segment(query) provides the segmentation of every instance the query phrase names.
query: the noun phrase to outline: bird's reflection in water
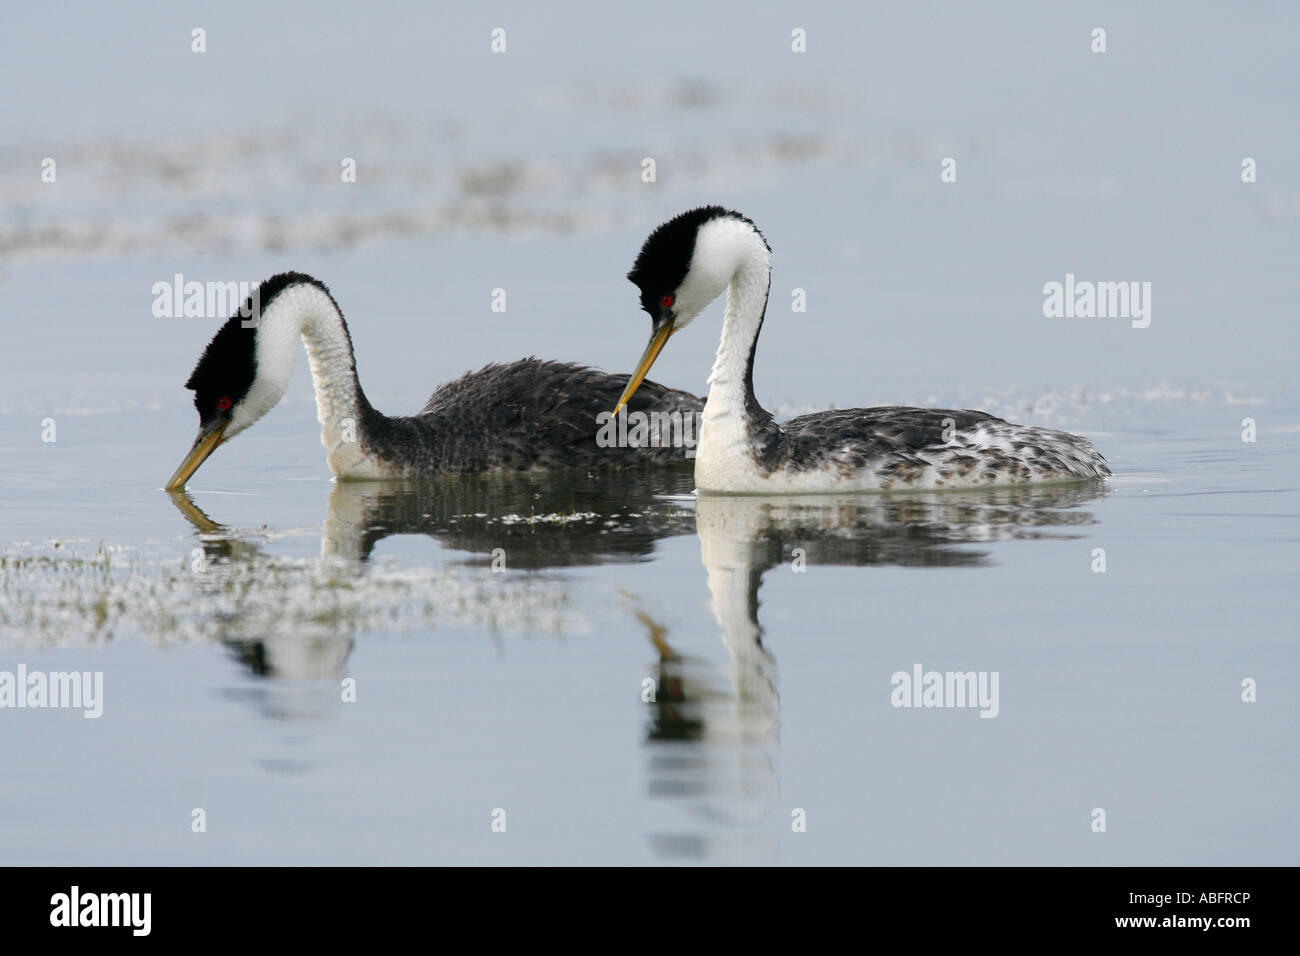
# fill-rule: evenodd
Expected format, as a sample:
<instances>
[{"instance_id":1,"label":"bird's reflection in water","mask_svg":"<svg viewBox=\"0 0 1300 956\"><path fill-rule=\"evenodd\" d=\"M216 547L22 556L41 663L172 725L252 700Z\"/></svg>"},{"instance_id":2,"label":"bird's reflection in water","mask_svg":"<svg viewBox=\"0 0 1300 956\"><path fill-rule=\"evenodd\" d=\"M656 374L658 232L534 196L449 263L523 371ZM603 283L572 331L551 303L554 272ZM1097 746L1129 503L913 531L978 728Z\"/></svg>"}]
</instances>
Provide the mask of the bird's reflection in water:
<instances>
[{"instance_id":1,"label":"bird's reflection in water","mask_svg":"<svg viewBox=\"0 0 1300 956\"><path fill-rule=\"evenodd\" d=\"M1010 539L1076 536L1072 529L1095 522L1092 514L1078 506L1102 494L1102 486L1090 483L964 492L784 497L703 495L696 501L696 525L714 616L729 656L729 686L703 661L681 655L649 612L637 612L657 651L657 692L647 734L650 753L648 773L650 795L683 802L698 822L692 831L652 833L650 839L654 852L662 857L758 863L775 858L782 833L790 832L792 807L779 806L779 701L776 663L759 622L759 591L763 573L779 565L979 567L991 564L988 552L971 545Z\"/></svg>"},{"instance_id":2,"label":"bird's reflection in water","mask_svg":"<svg viewBox=\"0 0 1300 956\"><path fill-rule=\"evenodd\" d=\"M276 679L223 690L225 698L250 704L264 716L279 721L315 722L335 713L342 702L339 679L344 672L353 644L352 634L339 619L324 615L297 620L292 628L277 629L279 619L272 602L260 600L254 592L260 581L270 594L275 587L270 580L279 564L259 542L259 533L228 528L215 521L195 504L187 491L169 492L173 503L197 530L204 557L205 577L220 579L215 588L243 590L232 603L210 613L215 636L254 677ZM272 771L287 772L302 769L295 760L260 761Z\"/></svg>"},{"instance_id":3,"label":"bird's reflection in water","mask_svg":"<svg viewBox=\"0 0 1300 956\"><path fill-rule=\"evenodd\" d=\"M201 510L187 492L171 493L174 504L197 530L211 587L228 592L211 620L216 636L253 675L270 679L230 693L251 702L267 717L289 720L319 720L338 711L342 703L340 687L357 630L374 624L352 606L332 607L329 602L337 594L354 595L376 585L369 564L379 541L393 535L424 535L467 557L434 559L439 565L489 567L498 548L507 570L536 570L649 559L659 539L693 531L691 511L662 496L689 493L693 482L689 470L655 469L615 473L447 478L425 481L338 482L330 490L318 561L289 561L267 553L266 532L225 528ZM515 577L518 587L508 588L500 578L461 573L454 581L461 589L430 588L420 594L421 602L445 602L457 623L494 629L504 621L525 624L564 603L567 580L552 575L543 590Z\"/></svg>"},{"instance_id":4,"label":"bird's reflection in water","mask_svg":"<svg viewBox=\"0 0 1300 956\"><path fill-rule=\"evenodd\" d=\"M592 473L585 475L548 474L336 483L331 491L321 555L365 562L378 541L391 535L427 535L446 547L475 555L468 563L488 564L495 549L503 549L511 569L546 569L648 559L659 539L693 531L690 511L665 500L664 496L689 494L694 484L689 469L650 469L643 471Z\"/></svg>"}]
</instances>

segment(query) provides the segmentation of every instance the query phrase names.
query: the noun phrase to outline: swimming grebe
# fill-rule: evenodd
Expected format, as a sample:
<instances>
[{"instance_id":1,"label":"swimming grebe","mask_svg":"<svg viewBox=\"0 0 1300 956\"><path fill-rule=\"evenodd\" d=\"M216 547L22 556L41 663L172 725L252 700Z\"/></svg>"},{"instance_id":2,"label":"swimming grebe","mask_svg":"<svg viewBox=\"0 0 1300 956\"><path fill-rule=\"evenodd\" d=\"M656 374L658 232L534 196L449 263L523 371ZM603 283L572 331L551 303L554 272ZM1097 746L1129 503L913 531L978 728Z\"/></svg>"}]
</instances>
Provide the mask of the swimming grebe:
<instances>
[{"instance_id":1,"label":"swimming grebe","mask_svg":"<svg viewBox=\"0 0 1300 956\"><path fill-rule=\"evenodd\" d=\"M681 447L602 447L597 441L598 417L612 406L626 377L602 373L584 366L528 358L508 364L492 364L438 388L421 411L410 417L388 417L370 406L359 383L349 330L339 307L322 281L293 271L268 278L212 338L188 381L200 419L199 436L166 487L181 489L212 451L257 421L277 404L288 386L301 338L306 344L329 466L337 477L367 479L680 463L687 460ZM640 411L697 414L703 401L692 395L650 383Z\"/></svg>"},{"instance_id":2,"label":"swimming grebe","mask_svg":"<svg viewBox=\"0 0 1300 956\"><path fill-rule=\"evenodd\" d=\"M640 289L641 305L652 317L652 336L615 410L636 395L644 377L671 335L692 322L724 289L727 294L721 339L711 374L696 448L695 479L700 491L773 494L949 488L1102 479L1111 473L1104 459L1086 439L1064 432L1012 424L985 412L895 406L829 411L802 416L779 424L760 405L752 389L755 348L764 318L770 283L770 247L752 220L717 205L690 210L659 226L645 242L628 277Z\"/></svg>"}]
</instances>

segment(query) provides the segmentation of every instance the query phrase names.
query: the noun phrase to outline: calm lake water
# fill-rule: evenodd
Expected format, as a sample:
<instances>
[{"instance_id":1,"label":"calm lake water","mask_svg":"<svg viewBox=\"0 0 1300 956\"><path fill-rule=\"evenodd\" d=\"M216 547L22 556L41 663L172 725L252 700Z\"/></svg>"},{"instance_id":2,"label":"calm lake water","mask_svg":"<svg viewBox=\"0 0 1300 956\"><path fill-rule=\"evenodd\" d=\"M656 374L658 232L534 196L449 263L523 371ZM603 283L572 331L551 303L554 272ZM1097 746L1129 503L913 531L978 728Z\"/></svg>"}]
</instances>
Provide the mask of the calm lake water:
<instances>
[{"instance_id":1,"label":"calm lake water","mask_svg":"<svg viewBox=\"0 0 1300 956\"><path fill-rule=\"evenodd\" d=\"M0 315L0 672L102 671L102 711L0 708L0 862L13 864L464 863L1294 864L1300 859L1297 618L1300 565L1300 322L1300 136L1294 124L1300 35L1282 8L1242 18L1157 8L935 15L687 8L700 29L684 38L670 16L632 23L596 4L505 18L511 52L491 57L488 19L343 6L286 49L273 39L295 13L210 13L207 54L189 52L190 28L161 5L118 18L85 4L78 15L13 11L0 43L0 76L21 89L0 135ZM1105 487L821 498L696 498L690 470L338 485L325 464L305 362L280 407L209 460L179 497L159 490L193 440L196 415L182 384L219 320L155 318L152 285L173 278L252 282L293 267L328 282L350 323L365 391L387 413L414 412L436 384L484 363L532 354L629 371L648 330L624 275L649 227L701 201L729 204L754 217L776 250L771 303L755 369L758 397L781 414L882 403L968 407L1089 436L1116 471ZM1085 280L1152 282L1152 320L1044 318L1042 287L1070 272ZM981 674L998 695L981 707L899 707L896 675L916 670ZM666 349L654 378L702 393L722 313L718 304ZM1090 53L1088 31L1106 25L1110 51ZM809 53L789 52L792 27L808 29ZM339 182L340 158L357 158L358 182ZM957 183L939 181L942 158L957 158ZM1242 157L1257 159L1258 182L1241 182ZM39 182L44 157L57 159L57 183ZM657 182L641 181L643 158L657 159ZM308 68L344 56L348 71Z\"/></svg>"}]
</instances>

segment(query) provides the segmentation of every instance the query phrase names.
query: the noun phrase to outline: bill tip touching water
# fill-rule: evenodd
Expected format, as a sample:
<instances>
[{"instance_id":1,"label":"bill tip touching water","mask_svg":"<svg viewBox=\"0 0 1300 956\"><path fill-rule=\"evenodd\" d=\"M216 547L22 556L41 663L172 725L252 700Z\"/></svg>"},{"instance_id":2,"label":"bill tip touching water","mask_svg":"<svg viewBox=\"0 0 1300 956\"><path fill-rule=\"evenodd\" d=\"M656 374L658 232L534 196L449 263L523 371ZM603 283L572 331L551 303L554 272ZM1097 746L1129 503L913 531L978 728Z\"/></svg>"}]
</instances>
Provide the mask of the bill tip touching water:
<instances>
[{"instance_id":1,"label":"bill tip touching water","mask_svg":"<svg viewBox=\"0 0 1300 956\"><path fill-rule=\"evenodd\" d=\"M271 410L281 400L289 383L300 342L306 345L329 467L342 480L681 464L684 459L680 449L650 444L607 448L597 441L599 414L611 406L626 379L581 365L528 358L505 364L492 364L439 387L417 415L387 417L370 405L360 384L349 328L338 305L325 283L303 273L287 272L269 278L212 337L187 382L200 418L199 435L165 487L170 491L181 490L209 456ZM696 414L703 405L698 397L649 382L640 409L648 413Z\"/></svg>"},{"instance_id":2,"label":"bill tip touching water","mask_svg":"<svg viewBox=\"0 0 1300 956\"><path fill-rule=\"evenodd\" d=\"M658 226L645 241L627 278L639 288L641 306L653 320L649 341L615 407L616 415L638 394L645 377L671 336L691 323L716 298L726 292L723 326L700 425L695 462L696 485L703 492L785 494L987 487L1016 484L1103 480L1112 473L1105 460L1086 439L1066 432L1013 424L984 412L896 406L839 410L810 414L780 423L758 403L753 387L754 357L766 310L771 276L771 247L752 219L716 204L689 210Z\"/></svg>"}]
</instances>

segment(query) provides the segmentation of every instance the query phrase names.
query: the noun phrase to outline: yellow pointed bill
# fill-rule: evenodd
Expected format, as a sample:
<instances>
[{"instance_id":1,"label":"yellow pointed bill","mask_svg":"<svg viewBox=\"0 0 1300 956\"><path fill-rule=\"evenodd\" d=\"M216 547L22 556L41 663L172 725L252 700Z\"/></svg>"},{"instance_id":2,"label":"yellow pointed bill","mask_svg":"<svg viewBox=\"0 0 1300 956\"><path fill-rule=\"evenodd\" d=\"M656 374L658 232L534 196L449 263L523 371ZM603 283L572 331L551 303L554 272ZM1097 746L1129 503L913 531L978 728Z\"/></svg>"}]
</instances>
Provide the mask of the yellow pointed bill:
<instances>
[{"instance_id":1,"label":"yellow pointed bill","mask_svg":"<svg viewBox=\"0 0 1300 956\"><path fill-rule=\"evenodd\" d=\"M201 430L192 447L165 487L169 492L184 488L185 484L201 465L223 441L224 432L228 423L224 420Z\"/></svg>"},{"instance_id":2,"label":"yellow pointed bill","mask_svg":"<svg viewBox=\"0 0 1300 956\"><path fill-rule=\"evenodd\" d=\"M642 383L670 336L676 331L671 321L667 321L653 333L647 346L618 402L613 414L616 418Z\"/></svg>"}]
</instances>

